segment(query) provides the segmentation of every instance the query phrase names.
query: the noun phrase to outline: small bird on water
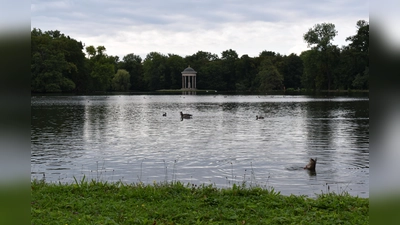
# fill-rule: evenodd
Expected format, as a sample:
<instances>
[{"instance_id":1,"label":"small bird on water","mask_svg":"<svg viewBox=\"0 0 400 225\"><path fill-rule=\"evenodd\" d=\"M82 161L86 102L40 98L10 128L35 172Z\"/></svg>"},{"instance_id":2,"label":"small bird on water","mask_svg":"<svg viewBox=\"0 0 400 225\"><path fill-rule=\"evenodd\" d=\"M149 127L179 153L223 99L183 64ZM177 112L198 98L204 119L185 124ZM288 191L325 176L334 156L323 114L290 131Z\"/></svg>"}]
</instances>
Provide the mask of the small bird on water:
<instances>
[{"instance_id":1,"label":"small bird on water","mask_svg":"<svg viewBox=\"0 0 400 225\"><path fill-rule=\"evenodd\" d=\"M184 119L191 119L192 118L192 114L184 114L181 112L180 111L181 118Z\"/></svg>"}]
</instances>

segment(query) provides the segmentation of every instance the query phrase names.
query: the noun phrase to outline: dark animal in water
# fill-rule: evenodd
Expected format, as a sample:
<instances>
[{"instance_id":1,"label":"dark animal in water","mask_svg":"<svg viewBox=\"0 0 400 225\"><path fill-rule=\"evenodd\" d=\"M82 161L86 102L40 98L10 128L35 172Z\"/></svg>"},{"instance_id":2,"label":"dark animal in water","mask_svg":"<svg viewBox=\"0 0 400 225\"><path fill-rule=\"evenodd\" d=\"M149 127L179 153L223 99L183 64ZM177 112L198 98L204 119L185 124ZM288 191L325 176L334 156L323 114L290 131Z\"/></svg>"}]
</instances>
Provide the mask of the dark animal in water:
<instances>
[{"instance_id":1,"label":"dark animal in water","mask_svg":"<svg viewBox=\"0 0 400 225\"><path fill-rule=\"evenodd\" d=\"M168 115L167 114L166 112L164 113L163 114L164 117Z\"/></svg>"},{"instance_id":2,"label":"dark animal in water","mask_svg":"<svg viewBox=\"0 0 400 225\"><path fill-rule=\"evenodd\" d=\"M256 119L256 120L263 119L265 118L261 116L259 116L257 114Z\"/></svg>"},{"instance_id":3,"label":"dark animal in water","mask_svg":"<svg viewBox=\"0 0 400 225\"><path fill-rule=\"evenodd\" d=\"M180 111L181 119L191 119L192 118L192 114L184 114L181 112Z\"/></svg>"},{"instance_id":4,"label":"dark animal in water","mask_svg":"<svg viewBox=\"0 0 400 225\"><path fill-rule=\"evenodd\" d=\"M314 171L316 167L317 159L317 158L314 159L310 158L310 160L308 164L303 168L305 169L312 170Z\"/></svg>"}]
</instances>

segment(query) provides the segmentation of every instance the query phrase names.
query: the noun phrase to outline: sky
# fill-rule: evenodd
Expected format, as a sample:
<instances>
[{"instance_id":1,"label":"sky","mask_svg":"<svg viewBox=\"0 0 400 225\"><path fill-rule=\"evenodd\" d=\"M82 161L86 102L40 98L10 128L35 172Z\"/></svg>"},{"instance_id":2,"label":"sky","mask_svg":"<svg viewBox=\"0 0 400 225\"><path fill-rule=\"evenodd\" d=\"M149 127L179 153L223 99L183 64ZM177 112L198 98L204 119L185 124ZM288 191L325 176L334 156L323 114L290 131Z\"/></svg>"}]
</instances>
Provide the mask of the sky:
<instances>
[{"instance_id":1,"label":"sky","mask_svg":"<svg viewBox=\"0 0 400 225\"><path fill-rule=\"evenodd\" d=\"M317 24L324 23L333 23L338 33L332 43L340 47L349 44L345 38L357 34L356 21L361 20L369 21L369 1L360 0L219 0L101 0L31 0L31 29L37 28L43 31L57 30L83 43L87 46L104 46L108 55L119 56L120 60L126 55L132 53L145 59L146 55L151 52L158 52L165 55L169 54L176 54L184 57L202 51L217 54L220 58L222 52L231 49L236 51L240 57L246 54L252 57L257 57L263 50L272 51L283 55L298 54L309 49L303 38L304 33Z\"/></svg>"}]
</instances>

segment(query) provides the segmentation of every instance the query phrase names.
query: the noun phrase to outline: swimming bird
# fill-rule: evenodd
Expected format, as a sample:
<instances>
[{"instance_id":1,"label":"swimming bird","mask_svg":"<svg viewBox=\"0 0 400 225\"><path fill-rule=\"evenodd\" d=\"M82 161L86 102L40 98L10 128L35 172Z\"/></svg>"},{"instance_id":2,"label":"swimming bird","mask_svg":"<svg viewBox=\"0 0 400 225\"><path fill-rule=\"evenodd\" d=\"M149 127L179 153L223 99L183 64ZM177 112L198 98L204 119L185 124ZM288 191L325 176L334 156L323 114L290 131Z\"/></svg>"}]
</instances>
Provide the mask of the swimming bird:
<instances>
[{"instance_id":1,"label":"swimming bird","mask_svg":"<svg viewBox=\"0 0 400 225\"><path fill-rule=\"evenodd\" d=\"M163 114L164 117L168 115L167 114L165 111Z\"/></svg>"},{"instance_id":2,"label":"swimming bird","mask_svg":"<svg viewBox=\"0 0 400 225\"><path fill-rule=\"evenodd\" d=\"M256 119L256 120L263 119L265 118L261 116L259 116L257 114Z\"/></svg>"},{"instance_id":3,"label":"swimming bird","mask_svg":"<svg viewBox=\"0 0 400 225\"><path fill-rule=\"evenodd\" d=\"M184 114L181 112L180 111L181 118L184 119L191 119L192 118L192 114Z\"/></svg>"},{"instance_id":4,"label":"swimming bird","mask_svg":"<svg viewBox=\"0 0 400 225\"><path fill-rule=\"evenodd\" d=\"M317 158L314 159L310 158L310 160L308 164L303 168L306 169L314 171L316 167L317 159Z\"/></svg>"}]
</instances>

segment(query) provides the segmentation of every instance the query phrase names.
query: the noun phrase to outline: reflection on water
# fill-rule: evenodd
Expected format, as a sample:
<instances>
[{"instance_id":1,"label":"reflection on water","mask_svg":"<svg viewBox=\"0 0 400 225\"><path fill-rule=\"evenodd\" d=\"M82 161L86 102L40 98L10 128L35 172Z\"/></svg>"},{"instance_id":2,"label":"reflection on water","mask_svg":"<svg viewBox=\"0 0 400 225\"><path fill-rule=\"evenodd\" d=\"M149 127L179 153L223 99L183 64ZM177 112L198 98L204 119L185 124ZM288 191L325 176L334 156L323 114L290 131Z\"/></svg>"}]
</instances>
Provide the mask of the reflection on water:
<instances>
[{"instance_id":1,"label":"reflection on water","mask_svg":"<svg viewBox=\"0 0 400 225\"><path fill-rule=\"evenodd\" d=\"M183 182L215 184L219 187L229 187L234 183L245 182L250 185L260 185L267 188L272 187L284 194L300 194L312 196L316 193L331 191L347 191L351 194L365 197L369 197L369 98L356 98L342 97L320 98L304 96L178 95L122 95L118 96L54 96L32 97L31 106L32 119L31 126L31 177L41 179L44 173L47 181L72 182L74 176L79 179L84 175L90 178L111 181L137 182L170 181L178 180ZM318 159L317 168L315 174L303 169L310 157ZM193 119L180 120L180 112L193 114ZM256 115L262 116L266 119L256 120Z\"/></svg>"}]
</instances>

